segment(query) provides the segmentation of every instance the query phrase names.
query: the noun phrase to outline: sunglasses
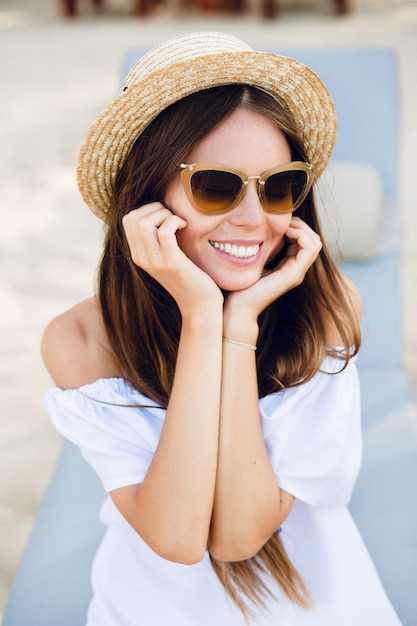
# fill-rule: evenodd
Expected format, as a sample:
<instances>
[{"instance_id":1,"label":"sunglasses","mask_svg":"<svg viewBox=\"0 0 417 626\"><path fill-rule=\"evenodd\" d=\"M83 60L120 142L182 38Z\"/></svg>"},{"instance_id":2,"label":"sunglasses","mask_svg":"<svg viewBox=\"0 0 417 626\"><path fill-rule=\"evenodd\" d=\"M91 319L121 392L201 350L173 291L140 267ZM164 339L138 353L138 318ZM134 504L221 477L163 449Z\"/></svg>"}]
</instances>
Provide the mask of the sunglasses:
<instances>
[{"instance_id":1,"label":"sunglasses","mask_svg":"<svg viewBox=\"0 0 417 626\"><path fill-rule=\"evenodd\" d=\"M264 210L270 213L285 214L295 211L301 204L306 197L312 185L314 178L313 166L308 163L295 161L276 168L268 170L257 176L250 176L233 169L213 163L205 163L179 164L181 170L181 180L188 199L193 207L198 211L207 214L217 214L229 212L239 203L250 180L257 179L257 189L260 202Z\"/></svg>"}]
</instances>

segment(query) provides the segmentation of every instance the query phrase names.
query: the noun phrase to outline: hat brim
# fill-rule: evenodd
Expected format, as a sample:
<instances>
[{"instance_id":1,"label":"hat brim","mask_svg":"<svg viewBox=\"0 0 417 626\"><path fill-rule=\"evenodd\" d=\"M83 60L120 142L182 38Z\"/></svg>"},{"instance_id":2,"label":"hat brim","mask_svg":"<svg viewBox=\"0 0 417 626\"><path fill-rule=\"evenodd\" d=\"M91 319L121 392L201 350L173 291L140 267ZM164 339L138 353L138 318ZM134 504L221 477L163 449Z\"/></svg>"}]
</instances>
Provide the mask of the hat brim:
<instances>
[{"instance_id":1,"label":"hat brim","mask_svg":"<svg viewBox=\"0 0 417 626\"><path fill-rule=\"evenodd\" d=\"M152 73L136 84L132 84L109 104L92 126L80 150L77 172L79 189L85 202L98 217L105 219L110 203L116 176L137 138L155 117L170 105L195 92L213 87L230 84L247 84L266 91L282 103L292 114L309 160L314 167L316 177L320 176L327 164L334 145L336 134L336 120L333 101L327 88L318 76L309 68L295 59L267 52L243 52L213 54L175 63Z\"/></svg>"}]
</instances>

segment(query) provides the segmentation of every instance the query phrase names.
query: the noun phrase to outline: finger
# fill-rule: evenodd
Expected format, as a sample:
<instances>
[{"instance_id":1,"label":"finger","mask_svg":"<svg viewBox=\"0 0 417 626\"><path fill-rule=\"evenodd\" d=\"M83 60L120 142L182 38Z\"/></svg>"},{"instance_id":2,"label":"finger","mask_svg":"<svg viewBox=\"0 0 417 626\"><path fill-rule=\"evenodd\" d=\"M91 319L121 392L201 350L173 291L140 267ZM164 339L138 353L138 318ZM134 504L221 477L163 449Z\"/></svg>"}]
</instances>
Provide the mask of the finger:
<instances>
[{"instance_id":1,"label":"finger","mask_svg":"<svg viewBox=\"0 0 417 626\"><path fill-rule=\"evenodd\" d=\"M135 263L145 269L148 265L151 257L155 257L159 254L160 244L157 231L160 226L168 217L173 214L160 203L151 203L139 208L133 210L124 216L122 222L132 258Z\"/></svg>"},{"instance_id":2,"label":"finger","mask_svg":"<svg viewBox=\"0 0 417 626\"><path fill-rule=\"evenodd\" d=\"M296 234L300 233L304 233L309 234L314 237L318 237L318 234L304 221L297 217L293 217L288 227L287 232L290 232Z\"/></svg>"},{"instance_id":3,"label":"finger","mask_svg":"<svg viewBox=\"0 0 417 626\"><path fill-rule=\"evenodd\" d=\"M141 223L145 228L146 225L159 227L163 222L171 213L162 203L154 202L140 207L129 212L121 219L125 230L130 227L137 227Z\"/></svg>"},{"instance_id":4,"label":"finger","mask_svg":"<svg viewBox=\"0 0 417 626\"><path fill-rule=\"evenodd\" d=\"M160 239L163 238L170 237L178 231L186 227L187 224L185 220L178 216L173 214L168 215L158 227L158 235Z\"/></svg>"},{"instance_id":5,"label":"finger","mask_svg":"<svg viewBox=\"0 0 417 626\"><path fill-rule=\"evenodd\" d=\"M317 255L320 251L322 247L321 237L304 222L298 218L294 218L287 229L286 234L289 244L287 251L287 257L298 253L297 246L298 246L302 249L310 250Z\"/></svg>"},{"instance_id":6,"label":"finger","mask_svg":"<svg viewBox=\"0 0 417 626\"><path fill-rule=\"evenodd\" d=\"M185 220L176 215L170 214L157 229L157 234L158 240L162 254L173 259L173 255L183 254L178 244L176 235L177 231L185 228L187 224Z\"/></svg>"},{"instance_id":7,"label":"finger","mask_svg":"<svg viewBox=\"0 0 417 626\"><path fill-rule=\"evenodd\" d=\"M131 249L140 244L141 246L154 245L159 244L157 229L173 214L160 203L150 203L131 211L123 217L122 222L128 243Z\"/></svg>"}]
</instances>

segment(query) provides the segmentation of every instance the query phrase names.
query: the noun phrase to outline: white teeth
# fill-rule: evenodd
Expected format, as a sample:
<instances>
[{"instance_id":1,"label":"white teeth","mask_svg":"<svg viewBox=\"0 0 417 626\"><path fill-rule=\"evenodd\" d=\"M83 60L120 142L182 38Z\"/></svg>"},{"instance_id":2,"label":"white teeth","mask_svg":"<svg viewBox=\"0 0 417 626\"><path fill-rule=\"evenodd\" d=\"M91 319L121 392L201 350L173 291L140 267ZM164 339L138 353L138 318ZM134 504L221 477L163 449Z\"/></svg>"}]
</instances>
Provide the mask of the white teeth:
<instances>
[{"instance_id":1,"label":"white teeth","mask_svg":"<svg viewBox=\"0 0 417 626\"><path fill-rule=\"evenodd\" d=\"M258 253L259 249L259 244L254 245L250 246L246 246L227 243L226 244L220 243L214 241L210 241L210 244L214 247L234 257L241 258L248 258L254 256Z\"/></svg>"}]
</instances>

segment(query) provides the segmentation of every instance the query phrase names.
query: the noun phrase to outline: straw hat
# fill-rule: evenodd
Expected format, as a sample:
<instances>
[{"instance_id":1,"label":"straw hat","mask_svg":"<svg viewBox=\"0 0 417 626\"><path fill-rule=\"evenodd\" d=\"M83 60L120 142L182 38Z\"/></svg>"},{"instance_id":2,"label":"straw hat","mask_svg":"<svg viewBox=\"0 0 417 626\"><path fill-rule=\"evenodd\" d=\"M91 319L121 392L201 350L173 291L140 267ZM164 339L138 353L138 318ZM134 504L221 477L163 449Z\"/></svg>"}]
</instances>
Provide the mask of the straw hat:
<instances>
[{"instance_id":1,"label":"straw hat","mask_svg":"<svg viewBox=\"0 0 417 626\"><path fill-rule=\"evenodd\" d=\"M328 161L335 141L336 123L333 101L326 87L315 73L297 60L272 53L253 51L247 44L228 34L209 32L189 34L172 39L153 49L135 64L123 83L121 92L97 119L90 129L80 151L77 171L79 188L85 202L98 217L105 219L110 203L115 178L136 139L152 120L169 105L195 92L212 87L229 84L249 84L268 92L288 108L294 118L309 159L314 167L316 177L320 176Z\"/></svg>"}]
</instances>

